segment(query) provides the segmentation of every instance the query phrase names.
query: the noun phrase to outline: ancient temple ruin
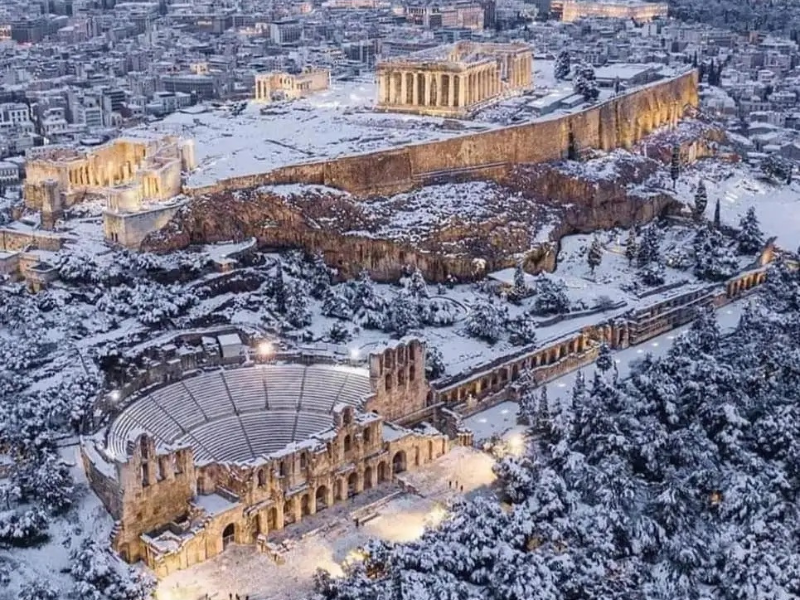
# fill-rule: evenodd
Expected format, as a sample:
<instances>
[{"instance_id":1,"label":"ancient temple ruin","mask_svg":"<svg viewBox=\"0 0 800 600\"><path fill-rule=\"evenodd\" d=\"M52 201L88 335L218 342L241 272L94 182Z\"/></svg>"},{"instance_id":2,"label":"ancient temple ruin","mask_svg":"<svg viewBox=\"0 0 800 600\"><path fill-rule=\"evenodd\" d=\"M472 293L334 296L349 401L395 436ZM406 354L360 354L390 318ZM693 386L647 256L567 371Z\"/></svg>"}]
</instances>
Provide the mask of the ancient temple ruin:
<instances>
[{"instance_id":1,"label":"ancient temple ruin","mask_svg":"<svg viewBox=\"0 0 800 600\"><path fill-rule=\"evenodd\" d=\"M464 117L479 109L504 97L521 93L532 87L532 51L526 44L478 43L464 41L425 50L379 63L377 70L379 88L376 108L383 111L408 112L435 116Z\"/></svg>"}]
</instances>

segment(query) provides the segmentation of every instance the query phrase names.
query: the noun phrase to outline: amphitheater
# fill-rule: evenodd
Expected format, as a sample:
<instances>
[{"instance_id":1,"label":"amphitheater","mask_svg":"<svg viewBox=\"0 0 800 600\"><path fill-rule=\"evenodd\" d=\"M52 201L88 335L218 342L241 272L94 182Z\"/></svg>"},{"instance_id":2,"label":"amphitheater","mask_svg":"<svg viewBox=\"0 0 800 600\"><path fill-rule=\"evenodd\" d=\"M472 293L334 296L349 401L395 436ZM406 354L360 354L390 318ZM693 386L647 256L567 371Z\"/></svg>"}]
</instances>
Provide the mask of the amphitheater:
<instances>
[{"instance_id":1,"label":"amphitheater","mask_svg":"<svg viewBox=\"0 0 800 600\"><path fill-rule=\"evenodd\" d=\"M164 359L169 369L151 368L138 383L132 382L119 402L125 406L106 429L81 440L81 455L88 482L116 521L111 545L128 562L142 561L160 577L216 556L230 543L249 544L268 552L271 534L350 497L393 480L396 474L432 462L449 450L449 438L424 421L431 392L425 377L425 345L417 339L406 339L373 351L361 367L324 356L274 357L256 364L241 357L234 366L208 362L204 349L193 354L187 345L174 356ZM413 430L402 426L399 422L418 424Z\"/></svg>"},{"instance_id":2,"label":"amphitheater","mask_svg":"<svg viewBox=\"0 0 800 600\"><path fill-rule=\"evenodd\" d=\"M333 407L340 404L363 408L364 400L372 391L367 370L337 365L287 365L264 365L202 374L172 384L151 393L137 401L120 414L109 429L107 446L110 453L118 457L129 456L139 431L150 432L158 443L193 447L196 465L214 462L247 462L280 450L293 442L300 442L333 426Z\"/></svg>"}]
</instances>

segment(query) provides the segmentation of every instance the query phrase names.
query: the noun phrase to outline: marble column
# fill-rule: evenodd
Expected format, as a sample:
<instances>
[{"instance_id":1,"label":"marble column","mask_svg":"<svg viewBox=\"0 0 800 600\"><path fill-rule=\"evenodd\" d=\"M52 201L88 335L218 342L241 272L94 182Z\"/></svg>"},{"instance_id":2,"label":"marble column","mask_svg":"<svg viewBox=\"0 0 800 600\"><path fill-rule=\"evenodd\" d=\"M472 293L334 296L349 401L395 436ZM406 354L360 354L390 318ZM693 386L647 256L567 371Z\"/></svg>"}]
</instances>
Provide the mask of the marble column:
<instances>
[{"instance_id":1,"label":"marble column","mask_svg":"<svg viewBox=\"0 0 800 600\"><path fill-rule=\"evenodd\" d=\"M417 106L419 103L419 76L417 72L414 72L412 82L413 96L413 100L412 105Z\"/></svg>"},{"instance_id":2,"label":"marble column","mask_svg":"<svg viewBox=\"0 0 800 600\"><path fill-rule=\"evenodd\" d=\"M456 76L451 74L448 77L448 106L453 107L455 106L455 85Z\"/></svg>"},{"instance_id":3,"label":"marble column","mask_svg":"<svg viewBox=\"0 0 800 600\"><path fill-rule=\"evenodd\" d=\"M407 74L404 70L401 74L401 100L400 104L403 105L407 104L408 97L407 86Z\"/></svg>"}]
</instances>

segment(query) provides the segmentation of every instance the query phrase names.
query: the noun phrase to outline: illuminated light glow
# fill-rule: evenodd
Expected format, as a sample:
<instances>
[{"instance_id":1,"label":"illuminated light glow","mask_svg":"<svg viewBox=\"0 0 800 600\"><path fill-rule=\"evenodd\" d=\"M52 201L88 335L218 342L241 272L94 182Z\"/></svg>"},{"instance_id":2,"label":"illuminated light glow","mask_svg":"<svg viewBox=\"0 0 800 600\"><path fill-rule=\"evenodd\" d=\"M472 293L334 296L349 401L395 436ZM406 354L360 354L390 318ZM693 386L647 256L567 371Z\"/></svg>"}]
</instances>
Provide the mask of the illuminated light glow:
<instances>
[{"instance_id":1,"label":"illuminated light glow","mask_svg":"<svg viewBox=\"0 0 800 600\"><path fill-rule=\"evenodd\" d=\"M637 352L639 354L643 353L644 351L642 349L638 349Z\"/></svg>"},{"instance_id":2,"label":"illuminated light glow","mask_svg":"<svg viewBox=\"0 0 800 600\"><path fill-rule=\"evenodd\" d=\"M503 409L502 411L501 409L501 414L507 414L509 412L508 409Z\"/></svg>"},{"instance_id":3,"label":"illuminated light glow","mask_svg":"<svg viewBox=\"0 0 800 600\"><path fill-rule=\"evenodd\" d=\"M621 360L619 359L615 359L615 363L617 364L621 364Z\"/></svg>"},{"instance_id":4,"label":"illuminated light glow","mask_svg":"<svg viewBox=\"0 0 800 600\"><path fill-rule=\"evenodd\" d=\"M112 401L115 402L119 401L121 397L121 394L119 390L114 390L110 392L109 396Z\"/></svg>"},{"instance_id":5,"label":"illuminated light glow","mask_svg":"<svg viewBox=\"0 0 800 600\"><path fill-rule=\"evenodd\" d=\"M262 357L266 357L271 356L274 352L274 347L272 343L268 341L262 341L258 346L257 351L258 355Z\"/></svg>"},{"instance_id":6,"label":"illuminated light glow","mask_svg":"<svg viewBox=\"0 0 800 600\"><path fill-rule=\"evenodd\" d=\"M508 452L510 455L518 457L522 456L525 450L525 442L521 434L513 434L507 439Z\"/></svg>"},{"instance_id":7,"label":"illuminated light glow","mask_svg":"<svg viewBox=\"0 0 800 600\"><path fill-rule=\"evenodd\" d=\"M355 360L359 359L360 355L360 349L356 347L352 347L349 352L351 360Z\"/></svg>"},{"instance_id":8,"label":"illuminated light glow","mask_svg":"<svg viewBox=\"0 0 800 600\"><path fill-rule=\"evenodd\" d=\"M653 342L652 345L654 347L658 347L659 345L659 343L657 342Z\"/></svg>"},{"instance_id":9,"label":"illuminated light glow","mask_svg":"<svg viewBox=\"0 0 800 600\"><path fill-rule=\"evenodd\" d=\"M487 419L485 418L480 418L478 421L481 423L486 423L487 421Z\"/></svg>"},{"instance_id":10,"label":"illuminated light glow","mask_svg":"<svg viewBox=\"0 0 800 600\"><path fill-rule=\"evenodd\" d=\"M556 385L561 388L566 387L566 384L564 382L560 382Z\"/></svg>"},{"instance_id":11,"label":"illuminated light glow","mask_svg":"<svg viewBox=\"0 0 800 600\"><path fill-rule=\"evenodd\" d=\"M670 335L666 337L668 338L666 339L672 340L676 339L674 335Z\"/></svg>"}]
</instances>

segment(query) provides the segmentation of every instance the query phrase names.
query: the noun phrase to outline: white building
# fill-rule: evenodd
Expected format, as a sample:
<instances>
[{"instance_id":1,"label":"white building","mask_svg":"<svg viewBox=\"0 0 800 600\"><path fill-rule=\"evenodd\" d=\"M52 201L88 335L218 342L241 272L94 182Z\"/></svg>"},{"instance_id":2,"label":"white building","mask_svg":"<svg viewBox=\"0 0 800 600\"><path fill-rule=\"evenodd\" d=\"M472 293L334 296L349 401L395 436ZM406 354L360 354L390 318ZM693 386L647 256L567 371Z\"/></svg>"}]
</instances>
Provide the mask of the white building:
<instances>
[{"instance_id":1,"label":"white building","mask_svg":"<svg viewBox=\"0 0 800 600\"><path fill-rule=\"evenodd\" d=\"M19 182L19 169L17 165L12 162L6 161L0 161L0 185L5 185L10 183L14 184Z\"/></svg>"}]
</instances>

